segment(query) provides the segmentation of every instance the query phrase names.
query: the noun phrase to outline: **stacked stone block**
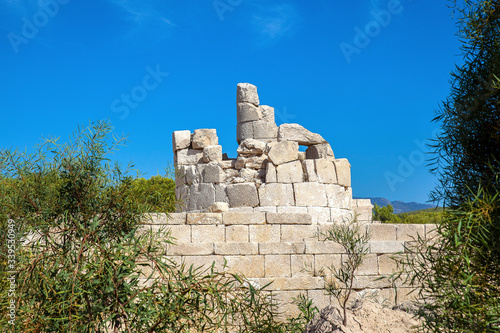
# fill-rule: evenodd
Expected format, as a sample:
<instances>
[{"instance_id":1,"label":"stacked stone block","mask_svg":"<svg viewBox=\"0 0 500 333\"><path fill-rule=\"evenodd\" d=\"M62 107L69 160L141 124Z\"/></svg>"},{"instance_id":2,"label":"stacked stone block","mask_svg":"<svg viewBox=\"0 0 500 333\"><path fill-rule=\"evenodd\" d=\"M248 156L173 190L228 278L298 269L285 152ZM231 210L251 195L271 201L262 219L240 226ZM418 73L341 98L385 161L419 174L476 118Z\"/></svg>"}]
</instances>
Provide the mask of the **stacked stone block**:
<instances>
[{"instance_id":1,"label":"stacked stone block","mask_svg":"<svg viewBox=\"0 0 500 333\"><path fill-rule=\"evenodd\" d=\"M177 166L176 183L176 194L185 203L177 211L198 212L216 212L228 210L236 212L307 213L311 216L313 222L351 220L355 214L359 214L358 219L371 220L371 214L366 214L371 204L365 201L361 202L352 199L350 164L347 159L336 159L329 143L320 135L309 131L298 124L283 124L278 127L275 122L274 108L260 104L256 86L246 83L240 83L237 87L237 140L239 144L237 158L230 159L222 151L215 129L200 129L193 131L177 131L173 133L173 142L174 160ZM299 146L308 146L305 152L299 151Z\"/></svg>"},{"instance_id":2,"label":"stacked stone block","mask_svg":"<svg viewBox=\"0 0 500 333\"><path fill-rule=\"evenodd\" d=\"M219 270L225 269L242 275L256 287L262 287L273 282L264 289L275 293L282 311L287 315L295 315L296 308L286 303L300 293L309 295L318 307L324 307L335 301L324 292L326 267L338 267L346 257L344 249L337 243L319 240L317 234L326 231L332 226L331 222L321 221L315 224L308 213L265 213L223 212L221 213L174 213L168 217L163 214L155 215L144 222L148 227L157 228L164 227L171 230L171 234L176 240L176 245L168 245L167 254L179 263L184 262L189 265L210 267L214 263ZM424 238L432 236L436 225L386 224L374 224L368 223L363 226L369 228L372 236L369 242L370 253L356 274L354 289L361 294L377 292L378 297L389 302L394 302L397 288L397 303L413 297L407 293L412 289L410 285L404 285L402 281L396 281L395 285L382 277L388 277L398 269L394 258L405 252L405 245L420 236Z\"/></svg>"}]
</instances>

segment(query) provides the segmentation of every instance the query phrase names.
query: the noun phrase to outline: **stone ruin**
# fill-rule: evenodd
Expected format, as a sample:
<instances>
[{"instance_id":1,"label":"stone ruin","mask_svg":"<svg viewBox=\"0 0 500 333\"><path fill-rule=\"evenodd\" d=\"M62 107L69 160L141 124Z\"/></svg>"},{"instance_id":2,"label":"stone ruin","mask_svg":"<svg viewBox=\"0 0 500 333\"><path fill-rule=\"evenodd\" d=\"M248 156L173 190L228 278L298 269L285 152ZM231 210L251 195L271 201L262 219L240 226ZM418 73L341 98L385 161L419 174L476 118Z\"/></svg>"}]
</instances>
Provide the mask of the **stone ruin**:
<instances>
[{"instance_id":1,"label":"stone ruin","mask_svg":"<svg viewBox=\"0 0 500 333\"><path fill-rule=\"evenodd\" d=\"M372 206L369 199L352 199L350 163L344 158L336 158L330 145L321 135L311 132L298 124L286 124L276 125L273 107L260 104L256 86L248 83L238 83L237 88L237 158L230 158L225 154L219 144L216 129L196 129L192 134L189 130L175 131L172 139L176 172L176 195L184 203L177 208L179 212L201 213L206 212L228 212L300 213L309 215L313 223L351 220L356 214L359 221L372 221ZM300 151L298 146L307 146L306 151Z\"/></svg>"}]
</instances>

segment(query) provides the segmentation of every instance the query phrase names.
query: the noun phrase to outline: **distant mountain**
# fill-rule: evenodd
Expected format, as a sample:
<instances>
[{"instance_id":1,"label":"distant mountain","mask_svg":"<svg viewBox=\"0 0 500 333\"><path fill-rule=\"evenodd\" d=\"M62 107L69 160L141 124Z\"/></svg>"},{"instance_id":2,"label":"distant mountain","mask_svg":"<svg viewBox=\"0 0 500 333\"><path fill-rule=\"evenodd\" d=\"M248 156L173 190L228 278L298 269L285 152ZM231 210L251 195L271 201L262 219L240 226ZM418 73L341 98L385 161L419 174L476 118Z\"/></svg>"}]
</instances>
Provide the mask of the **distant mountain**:
<instances>
[{"instance_id":1,"label":"distant mountain","mask_svg":"<svg viewBox=\"0 0 500 333\"><path fill-rule=\"evenodd\" d=\"M389 203L393 206L395 214L414 211L424 209L433 208L436 206L432 204L425 204L413 202L409 202L409 203L401 201L391 201L385 198L378 197L372 198L362 198L364 199L370 199L372 204L376 204L380 206L387 206ZM361 198L355 197L355 199L361 199Z\"/></svg>"}]
</instances>

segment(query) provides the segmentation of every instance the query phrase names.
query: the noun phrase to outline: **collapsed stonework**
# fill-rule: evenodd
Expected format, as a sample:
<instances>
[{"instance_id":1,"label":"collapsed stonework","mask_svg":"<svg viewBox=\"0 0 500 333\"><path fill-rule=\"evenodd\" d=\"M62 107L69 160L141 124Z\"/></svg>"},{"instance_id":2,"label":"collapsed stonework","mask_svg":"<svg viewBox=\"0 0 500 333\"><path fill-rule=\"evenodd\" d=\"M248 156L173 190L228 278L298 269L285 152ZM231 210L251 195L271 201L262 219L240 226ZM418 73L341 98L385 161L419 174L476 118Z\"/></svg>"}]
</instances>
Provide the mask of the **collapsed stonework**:
<instances>
[{"instance_id":1,"label":"collapsed stonework","mask_svg":"<svg viewBox=\"0 0 500 333\"><path fill-rule=\"evenodd\" d=\"M174 131L172 139L176 172L176 195L184 204L178 207L178 211L195 212L227 212L295 213L309 215L313 223L350 220L357 214L360 221L372 221L372 206L369 199L352 199L350 163L344 158L336 159L330 145L321 135L311 132L298 124L283 124L278 127L275 122L274 108L260 103L256 87L248 83L238 83L237 88L237 158L230 158L222 152L222 148L219 144L216 129L196 129L193 134L188 130ZM307 146L306 151L299 151L299 146Z\"/></svg>"}]
</instances>

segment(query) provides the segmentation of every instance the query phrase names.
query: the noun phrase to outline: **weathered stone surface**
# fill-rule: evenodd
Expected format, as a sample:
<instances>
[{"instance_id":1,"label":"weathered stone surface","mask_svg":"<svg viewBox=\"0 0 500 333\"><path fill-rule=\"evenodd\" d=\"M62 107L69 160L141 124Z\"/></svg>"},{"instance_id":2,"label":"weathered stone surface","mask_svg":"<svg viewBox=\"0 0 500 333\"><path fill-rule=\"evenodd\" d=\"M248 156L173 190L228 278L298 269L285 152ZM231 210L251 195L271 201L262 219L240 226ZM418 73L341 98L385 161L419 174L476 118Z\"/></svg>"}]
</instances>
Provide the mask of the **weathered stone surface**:
<instances>
[{"instance_id":1,"label":"weathered stone surface","mask_svg":"<svg viewBox=\"0 0 500 333\"><path fill-rule=\"evenodd\" d=\"M192 225L192 243L196 244L205 243L220 243L225 241L225 227L222 225Z\"/></svg>"},{"instance_id":2,"label":"weathered stone surface","mask_svg":"<svg viewBox=\"0 0 500 333\"><path fill-rule=\"evenodd\" d=\"M306 160L306 155L305 151L299 151L298 154L298 158L301 162L302 161Z\"/></svg>"},{"instance_id":3,"label":"weathered stone surface","mask_svg":"<svg viewBox=\"0 0 500 333\"><path fill-rule=\"evenodd\" d=\"M262 119L268 122L275 123L275 115L274 108L266 105L260 105L259 107L261 110L262 115Z\"/></svg>"},{"instance_id":4,"label":"weathered stone surface","mask_svg":"<svg viewBox=\"0 0 500 333\"><path fill-rule=\"evenodd\" d=\"M295 198L297 206L306 206L327 207L327 199L325 185L320 183L312 182L305 182L303 183L297 183L293 184L294 188Z\"/></svg>"},{"instance_id":5,"label":"weathered stone surface","mask_svg":"<svg viewBox=\"0 0 500 333\"><path fill-rule=\"evenodd\" d=\"M303 254L301 255L291 255L291 275L295 277L300 276L311 276L311 273L306 270L313 269L314 265L314 256L312 255L307 255Z\"/></svg>"},{"instance_id":6,"label":"weathered stone surface","mask_svg":"<svg viewBox=\"0 0 500 333\"><path fill-rule=\"evenodd\" d=\"M175 243L190 243L191 241L191 226L187 225L173 225L169 227L171 234L171 236L175 239Z\"/></svg>"},{"instance_id":7,"label":"weathered stone surface","mask_svg":"<svg viewBox=\"0 0 500 333\"><path fill-rule=\"evenodd\" d=\"M208 163L211 162L221 162L222 160L222 146L220 145L215 145L213 146L207 146L203 148L203 158L204 162Z\"/></svg>"},{"instance_id":8,"label":"weathered stone surface","mask_svg":"<svg viewBox=\"0 0 500 333\"><path fill-rule=\"evenodd\" d=\"M273 145L270 149L268 154L269 160L275 164L273 165L278 165L293 161L298 160L298 145L296 142L286 141L282 141Z\"/></svg>"},{"instance_id":9,"label":"weathered stone surface","mask_svg":"<svg viewBox=\"0 0 500 333\"><path fill-rule=\"evenodd\" d=\"M228 156L227 155L226 153L223 153L223 160L221 161L219 161L219 165L224 169L230 169L235 167L235 165L236 159L224 159L224 155Z\"/></svg>"},{"instance_id":10,"label":"weathered stone surface","mask_svg":"<svg viewBox=\"0 0 500 333\"><path fill-rule=\"evenodd\" d=\"M268 162L268 158L267 155L262 155L258 156L255 156L246 158L245 163L245 167L247 168L251 168L257 170L262 168Z\"/></svg>"},{"instance_id":11,"label":"weathered stone surface","mask_svg":"<svg viewBox=\"0 0 500 333\"><path fill-rule=\"evenodd\" d=\"M307 240L311 240L316 238L315 235L318 231L318 225L281 225L281 241L286 242L299 242Z\"/></svg>"},{"instance_id":12,"label":"weathered stone surface","mask_svg":"<svg viewBox=\"0 0 500 333\"><path fill-rule=\"evenodd\" d=\"M353 199L352 202L352 209L355 213L357 217L358 221L371 222L373 219L373 213L372 215L373 206L371 203L370 199Z\"/></svg>"},{"instance_id":13,"label":"weathered stone surface","mask_svg":"<svg viewBox=\"0 0 500 333\"><path fill-rule=\"evenodd\" d=\"M367 227L371 235L371 240L374 241L395 241L397 240L396 235L397 231L396 230L396 225L392 224L368 224Z\"/></svg>"},{"instance_id":14,"label":"weathered stone surface","mask_svg":"<svg viewBox=\"0 0 500 333\"><path fill-rule=\"evenodd\" d=\"M331 208L330 211L331 221L336 222L341 222L345 223L346 222L351 221L355 218L354 213L352 210L336 208Z\"/></svg>"},{"instance_id":15,"label":"weathered stone surface","mask_svg":"<svg viewBox=\"0 0 500 333\"><path fill-rule=\"evenodd\" d=\"M327 142L320 134L313 133L306 129L302 126L298 124L281 124L278 129L278 141L292 141L296 142L300 145L308 146L327 143Z\"/></svg>"},{"instance_id":16,"label":"weathered stone surface","mask_svg":"<svg viewBox=\"0 0 500 333\"><path fill-rule=\"evenodd\" d=\"M237 88L237 103L244 103L242 102L250 103L256 106L259 106L259 99L256 86L248 83L238 83Z\"/></svg>"},{"instance_id":17,"label":"weathered stone surface","mask_svg":"<svg viewBox=\"0 0 500 333\"><path fill-rule=\"evenodd\" d=\"M177 225L186 223L186 213L167 213L169 214L161 213L149 213L144 215L142 222L143 224L164 225Z\"/></svg>"},{"instance_id":18,"label":"weathered stone surface","mask_svg":"<svg viewBox=\"0 0 500 333\"><path fill-rule=\"evenodd\" d=\"M176 186L178 186L184 184L188 185L197 184L201 182L201 177L200 173L199 173L196 165L178 165L176 169Z\"/></svg>"},{"instance_id":19,"label":"weathered stone surface","mask_svg":"<svg viewBox=\"0 0 500 333\"><path fill-rule=\"evenodd\" d=\"M421 224L398 224L397 227L397 240L400 241L413 241L418 239L418 234L423 239L425 239L425 225Z\"/></svg>"},{"instance_id":20,"label":"weathered stone surface","mask_svg":"<svg viewBox=\"0 0 500 333\"><path fill-rule=\"evenodd\" d=\"M328 207L337 208L347 209L351 209L352 203L352 193L350 188L346 188L340 185L332 184L325 184L326 193L327 199L327 203Z\"/></svg>"},{"instance_id":21,"label":"weathered stone surface","mask_svg":"<svg viewBox=\"0 0 500 333\"><path fill-rule=\"evenodd\" d=\"M280 242L280 225L249 225L249 234L250 242L267 243L276 243Z\"/></svg>"},{"instance_id":22,"label":"weathered stone surface","mask_svg":"<svg viewBox=\"0 0 500 333\"><path fill-rule=\"evenodd\" d=\"M245 122L261 120L262 118L262 112L260 108L250 103L243 102L241 103L237 103L237 122L239 123L243 123Z\"/></svg>"},{"instance_id":23,"label":"weathered stone surface","mask_svg":"<svg viewBox=\"0 0 500 333\"><path fill-rule=\"evenodd\" d=\"M337 183L337 179L335 167L332 161L328 159L316 159L315 161L314 159L316 173L318 177L318 181L322 183L329 184L335 184Z\"/></svg>"},{"instance_id":24,"label":"weathered stone surface","mask_svg":"<svg viewBox=\"0 0 500 333\"><path fill-rule=\"evenodd\" d=\"M256 139L276 139L278 130L278 128L275 123L272 123L264 120L260 120L258 121L252 122L253 126L253 137Z\"/></svg>"},{"instance_id":25,"label":"weathered stone surface","mask_svg":"<svg viewBox=\"0 0 500 333\"><path fill-rule=\"evenodd\" d=\"M306 159L307 160L302 161L302 164L304 172L304 180L307 182L318 182L318 177L316 173L316 170L314 160L310 160Z\"/></svg>"},{"instance_id":26,"label":"weathered stone surface","mask_svg":"<svg viewBox=\"0 0 500 333\"><path fill-rule=\"evenodd\" d=\"M193 165L197 164L203 160L203 151L199 149L181 149L183 150L179 150L175 153L176 159L176 163L179 165Z\"/></svg>"},{"instance_id":27,"label":"weathered stone surface","mask_svg":"<svg viewBox=\"0 0 500 333\"><path fill-rule=\"evenodd\" d=\"M350 187L351 185L351 174L350 170L351 166L347 159L343 158L341 159L337 159L334 161L337 175L337 178L338 184L343 186Z\"/></svg>"},{"instance_id":28,"label":"weathered stone surface","mask_svg":"<svg viewBox=\"0 0 500 333\"><path fill-rule=\"evenodd\" d=\"M266 217L265 213L245 212L237 212L231 211L229 212L223 213L223 223L226 225L243 225L264 224L266 221Z\"/></svg>"},{"instance_id":29,"label":"weathered stone surface","mask_svg":"<svg viewBox=\"0 0 500 333\"><path fill-rule=\"evenodd\" d=\"M330 209L327 207L307 207L307 211L310 216L311 214L312 222L315 223L323 223L331 221L330 218Z\"/></svg>"},{"instance_id":30,"label":"weathered stone surface","mask_svg":"<svg viewBox=\"0 0 500 333\"><path fill-rule=\"evenodd\" d=\"M265 142L253 139L249 138L251 139L245 139L239 146L236 152L244 157L248 157L258 155L262 155L264 152L266 148L266 144Z\"/></svg>"},{"instance_id":31,"label":"weathered stone surface","mask_svg":"<svg viewBox=\"0 0 500 333\"><path fill-rule=\"evenodd\" d=\"M203 182L206 183L220 183L224 182L226 178L226 174L222 168L217 164L213 162L210 163L206 165L204 165L202 173Z\"/></svg>"},{"instance_id":32,"label":"weathered stone surface","mask_svg":"<svg viewBox=\"0 0 500 333\"><path fill-rule=\"evenodd\" d=\"M259 253L262 254L303 254L305 250L305 242L285 242L271 243L265 242L267 243L259 243Z\"/></svg>"},{"instance_id":33,"label":"weathered stone surface","mask_svg":"<svg viewBox=\"0 0 500 333\"><path fill-rule=\"evenodd\" d=\"M202 210L206 209L212 205L215 201L215 191L214 187L210 184L198 184L190 186L188 210L192 211L193 210Z\"/></svg>"},{"instance_id":34,"label":"weathered stone surface","mask_svg":"<svg viewBox=\"0 0 500 333\"><path fill-rule=\"evenodd\" d=\"M213 254L213 243L199 243L195 244L191 243L178 243L180 244L171 245L167 246L167 255L181 255L185 256L194 255L209 255Z\"/></svg>"},{"instance_id":35,"label":"weathered stone surface","mask_svg":"<svg viewBox=\"0 0 500 333\"><path fill-rule=\"evenodd\" d=\"M191 132L188 130L185 130L181 131L174 131L172 135L172 140L173 150L174 152L178 150L189 148L189 147L191 143Z\"/></svg>"},{"instance_id":36,"label":"weathered stone surface","mask_svg":"<svg viewBox=\"0 0 500 333\"><path fill-rule=\"evenodd\" d=\"M277 182L277 171L275 166L272 162L268 161L267 163L265 181L267 183L273 183Z\"/></svg>"},{"instance_id":37,"label":"weathered stone surface","mask_svg":"<svg viewBox=\"0 0 500 333\"><path fill-rule=\"evenodd\" d=\"M176 200L177 201L176 206L176 212L180 212L184 211L189 208L190 190L190 186L184 185L180 185L182 186L177 186L175 190Z\"/></svg>"},{"instance_id":38,"label":"weathered stone surface","mask_svg":"<svg viewBox=\"0 0 500 333\"><path fill-rule=\"evenodd\" d=\"M258 254L258 243L241 242L241 243L232 242L230 243L223 243L215 244L215 255L253 255Z\"/></svg>"},{"instance_id":39,"label":"weathered stone surface","mask_svg":"<svg viewBox=\"0 0 500 333\"><path fill-rule=\"evenodd\" d=\"M286 213L303 214L307 214L307 207L288 206L278 206L277 209L277 213Z\"/></svg>"},{"instance_id":40,"label":"weathered stone surface","mask_svg":"<svg viewBox=\"0 0 500 333\"><path fill-rule=\"evenodd\" d=\"M285 163L277 166L277 179L278 183L299 183L304 181L304 177L303 172L302 165L300 161L296 160L291 162Z\"/></svg>"},{"instance_id":41,"label":"weathered stone surface","mask_svg":"<svg viewBox=\"0 0 500 333\"><path fill-rule=\"evenodd\" d=\"M228 271L232 272L239 273L245 276L260 278L258 277L264 277L264 256L260 255L241 255L237 256L224 256L227 262Z\"/></svg>"},{"instance_id":42,"label":"weathered stone surface","mask_svg":"<svg viewBox=\"0 0 500 333\"><path fill-rule=\"evenodd\" d=\"M235 242L239 243L244 242L249 242L249 226L247 225L229 225L227 226L226 227L226 242Z\"/></svg>"},{"instance_id":43,"label":"weathered stone surface","mask_svg":"<svg viewBox=\"0 0 500 333\"><path fill-rule=\"evenodd\" d=\"M243 178L245 182L250 182L257 178L258 173L257 171L253 169L244 168L242 169L241 169L239 173L239 177Z\"/></svg>"},{"instance_id":44,"label":"weathered stone surface","mask_svg":"<svg viewBox=\"0 0 500 333\"><path fill-rule=\"evenodd\" d=\"M270 224L305 224L303 225L311 224L311 217L309 214L291 213L266 213L267 223Z\"/></svg>"},{"instance_id":45,"label":"weathered stone surface","mask_svg":"<svg viewBox=\"0 0 500 333\"><path fill-rule=\"evenodd\" d=\"M187 224L190 225L207 225L222 224L222 214L218 213L188 213L187 216Z\"/></svg>"},{"instance_id":46,"label":"weathered stone surface","mask_svg":"<svg viewBox=\"0 0 500 333\"><path fill-rule=\"evenodd\" d=\"M291 276L291 266L290 268L291 260L290 255L265 255L265 277L284 277Z\"/></svg>"},{"instance_id":47,"label":"weathered stone surface","mask_svg":"<svg viewBox=\"0 0 500 333\"><path fill-rule=\"evenodd\" d=\"M287 184L271 183L261 185L258 190L260 203L261 206L289 206L294 205L294 197L292 184Z\"/></svg>"},{"instance_id":48,"label":"weathered stone surface","mask_svg":"<svg viewBox=\"0 0 500 333\"><path fill-rule=\"evenodd\" d=\"M306 150L306 158L309 159L314 159L323 158L334 159L334 154L330 144L326 143L322 144L320 144L309 146Z\"/></svg>"},{"instance_id":49,"label":"weathered stone surface","mask_svg":"<svg viewBox=\"0 0 500 333\"><path fill-rule=\"evenodd\" d=\"M381 254L386 253L394 253L403 252L404 250L404 242L402 241L369 241L370 248L370 252L373 253L377 253Z\"/></svg>"},{"instance_id":50,"label":"weathered stone surface","mask_svg":"<svg viewBox=\"0 0 500 333\"><path fill-rule=\"evenodd\" d=\"M229 198L229 202L231 207L254 207L259 205L259 202L257 190L255 184L249 183L244 184L236 184L228 185L226 189Z\"/></svg>"},{"instance_id":51,"label":"weathered stone surface","mask_svg":"<svg viewBox=\"0 0 500 333\"><path fill-rule=\"evenodd\" d=\"M218 145L218 139L216 131L216 129L196 129L194 132L192 140L192 145L193 149L202 149L207 146Z\"/></svg>"},{"instance_id":52,"label":"weathered stone surface","mask_svg":"<svg viewBox=\"0 0 500 333\"><path fill-rule=\"evenodd\" d=\"M229 207L228 203L224 202L216 202L210 206L207 211L209 212L218 213L227 212L229 211Z\"/></svg>"},{"instance_id":53,"label":"weathered stone surface","mask_svg":"<svg viewBox=\"0 0 500 333\"><path fill-rule=\"evenodd\" d=\"M241 123L237 124L237 142L240 143L246 139L254 137L253 132L253 122L247 122L245 123Z\"/></svg>"},{"instance_id":54,"label":"weathered stone surface","mask_svg":"<svg viewBox=\"0 0 500 333\"><path fill-rule=\"evenodd\" d=\"M229 200L227 196L226 189L226 185L224 184L216 184L215 186L214 184L215 192L215 202L222 202L229 203Z\"/></svg>"}]
</instances>

